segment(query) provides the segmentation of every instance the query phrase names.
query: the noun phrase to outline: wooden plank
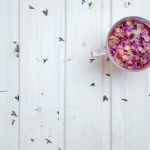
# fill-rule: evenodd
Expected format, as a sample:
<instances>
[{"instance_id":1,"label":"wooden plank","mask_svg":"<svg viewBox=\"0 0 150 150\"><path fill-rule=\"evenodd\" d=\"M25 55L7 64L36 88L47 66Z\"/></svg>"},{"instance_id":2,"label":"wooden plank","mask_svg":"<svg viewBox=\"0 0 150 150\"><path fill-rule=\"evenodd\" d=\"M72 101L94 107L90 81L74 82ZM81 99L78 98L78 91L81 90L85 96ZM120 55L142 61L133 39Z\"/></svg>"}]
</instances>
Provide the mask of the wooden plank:
<instances>
[{"instance_id":1,"label":"wooden plank","mask_svg":"<svg viewBox=\"0 0 150 150\"><path fill-rule=\"evenodd\" d=\"M0 139L1 149L6 150L20 150L18 149L19 141L18 137L19 129L19 117L18 113L19 109L19 102L14 98L18 93L19 89L18 88L18 70L19 64L18 66L19 58L15 57L14 50L16 46L17 45L12 42L14 41L19 42L18 30L19 20L18 14L19 12L19 4L18 0L10 1L12 0L1 0L0 19L1 20L0 27L0 41L1 39L0 48L0 66L1 70L0 79L0 117L1 121L0 126L0 135L1 133ZM16 111L17 117L11 115L12 111ZM15 120L14 124L12 126L12 120Z\"/></svg>"},{"instance_id":2,"label":"wooden plank","mask_svg":"<svg viewBox=\"0 0 150 150\"><path fill-rule=\"evenodd\" d=\"M109 65L106 59L108 57L103 57L90 63L89 57L92 50L101 48L105 46L106 35L108 31L109 27L110 12L109 9L109 1L102 1L98 0L92 1L81 1L67 0L67 52L66 83L66 146L66 150L75 150L79 149L86 150L100 150L110 150L110 120L109 116L110 110L110 100L103 101L103 96L105 95L110 99L110 88L111 78L105 75L109 69Z\"/></svg>"},{"instance_id":3,"label":"wooden plank","mask_svg":"<svg viewBox=\"0 0 150 150\"><path fill-rule=\"evenodd\" d=\"M150 123L149 114L149 96L148 98L149 92L149 79L150 71L149 69L145 71L137 73L127 72L122 71L118 69L114 66L113 68L112 83L112 141L112 150L134 150L132 149L141 150L146 150L150 149L149 141L150 139L149 135L150 131L148 127ZM135 1L131 1L131 4L127 7L126 8L124 4L126 1L113 0L112 9L112 17L113 23L114 23L119 19L123 17L134 15L143 17L149 19L149 15L148 11L150 6L147 0L140 1L140 0ZM128 100L129 101L124 101L120 99L124 98Z\"/></svg>"},{"instance_id":4,"label":"wooden plank","mask_svg":"<svg viewBox=\"0 0 150 150\"><path fill-rule=\"evenodd\" d=\"M20 125L20 150L38 150L45 149L43 150L55 149L55 150L59 149L63 150L63 141L64 105L64 57L65 52L64 47L65 43L64 41L60 41L59 37L64 38L64 28L65 30L64 21L65 17L64 12L65 5L64 0L58 1L60 0L52 1L46 0L42 1L26 0L21 0L20 3L20 43L21 47L20 66L21 71L20 80L21 96L20 94L21 101L20 118L21 116ZM46 8L48 11L47 13Z\"/></svg>"}]
</instances>

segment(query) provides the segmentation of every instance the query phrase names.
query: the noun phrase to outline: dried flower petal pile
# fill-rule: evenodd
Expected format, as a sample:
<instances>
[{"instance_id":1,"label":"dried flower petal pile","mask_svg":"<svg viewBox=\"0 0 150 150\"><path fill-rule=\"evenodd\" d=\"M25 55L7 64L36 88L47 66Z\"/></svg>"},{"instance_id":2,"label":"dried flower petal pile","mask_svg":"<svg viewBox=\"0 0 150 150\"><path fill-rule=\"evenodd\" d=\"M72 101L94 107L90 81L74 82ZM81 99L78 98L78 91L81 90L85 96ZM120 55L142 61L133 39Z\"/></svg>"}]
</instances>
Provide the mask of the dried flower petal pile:
<instances>
[{"instance_id":1,"label":"dried flower petal pile","mask_svg":"<svg viewBox=\"0 0 150 150\"><path fill-rule=\"evenodd\" d=\"M140 22L142 21L138 21L129 19L127 20L122 22L118 25L115 28L110 35L108 40L108 45L113 59L117 64L123 68L130 70L139 70L146 67L146 66L150 64L150 27L145 23Z\"/></svg>"}]
</instances>

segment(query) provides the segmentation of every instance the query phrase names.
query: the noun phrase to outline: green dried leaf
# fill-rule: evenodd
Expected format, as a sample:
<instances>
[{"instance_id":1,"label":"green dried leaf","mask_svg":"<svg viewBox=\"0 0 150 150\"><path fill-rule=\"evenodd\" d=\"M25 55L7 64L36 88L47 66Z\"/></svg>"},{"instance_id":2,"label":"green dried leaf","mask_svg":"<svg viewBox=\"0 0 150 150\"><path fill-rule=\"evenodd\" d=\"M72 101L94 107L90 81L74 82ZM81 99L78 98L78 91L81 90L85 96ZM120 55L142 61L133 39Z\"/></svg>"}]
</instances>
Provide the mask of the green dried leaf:
<instances>
[{"instance_id":1,"label":"green dried leaf","mask_svg":"<svg viewBox=\"0 0 150 150\"><path fill-rule=\"evenodd\" d=\"M88 5L90 9L93 7L93 2L89 2Z\"/></svg>"},{"instance_id":2,"label":"green dried leaf","mask_svg":"<svg viewBox=\"0 0 150 150\"><path fill-rule=\"evenodd\" d=\"M19 58L20 48L18 44L17 43L16 46L14 50L14 52L17 58L18 56Z\"/></svg>"},{"instance_id":3,"label":"green dried leaf","mask_svg":"<svg viewBox=\"0 0 150 150\"><path fill-rule=\"evenodd\" d=\"M94 60L97 60L95 58L91 58L90 61L91 64Z\"/></svg>"}]
</instances>

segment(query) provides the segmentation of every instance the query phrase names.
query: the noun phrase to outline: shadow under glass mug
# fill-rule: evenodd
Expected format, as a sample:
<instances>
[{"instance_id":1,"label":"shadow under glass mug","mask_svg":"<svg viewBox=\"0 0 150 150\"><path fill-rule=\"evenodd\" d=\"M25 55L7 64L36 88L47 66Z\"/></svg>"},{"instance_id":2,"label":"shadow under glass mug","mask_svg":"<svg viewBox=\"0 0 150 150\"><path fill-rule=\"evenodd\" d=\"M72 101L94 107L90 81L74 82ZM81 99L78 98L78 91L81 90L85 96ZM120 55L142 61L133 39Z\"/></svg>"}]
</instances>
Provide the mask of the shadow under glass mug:
<instances>
[{"instance_id":1,"label":"shadow under glass mug","mask_svg":"<svg viewBox=\"0 0 150 150\"><path fill-rule=\"evenodd\" d=\"M102 56L103 55L107 53L111 61L118 67L123 70L130 71L140 71L144 70L149 67L150 67L150 22L147 20L141 17L134 16L130 16L120 20L112 26L107 36L106 44L106 48L105 49L97 50L92 51L92 57Z\"/></svg>"}]
</instances>

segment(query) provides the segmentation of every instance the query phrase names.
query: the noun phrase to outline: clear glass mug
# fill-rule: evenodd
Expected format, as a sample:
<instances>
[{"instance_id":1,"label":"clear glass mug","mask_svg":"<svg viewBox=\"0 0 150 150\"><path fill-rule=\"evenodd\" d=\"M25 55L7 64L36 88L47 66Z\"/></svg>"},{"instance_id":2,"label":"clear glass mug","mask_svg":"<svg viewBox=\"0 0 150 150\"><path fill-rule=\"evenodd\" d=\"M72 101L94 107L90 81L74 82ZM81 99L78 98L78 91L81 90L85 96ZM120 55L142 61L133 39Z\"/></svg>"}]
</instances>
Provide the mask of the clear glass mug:
<instances>
[{"instance_id":1,"label":"clear glass mug","mask_svg":"<svg viewBox=\"0 0 150 150\"><path fill-rule=\"evenodd\" d=\"M128 20L130 20L135 21L144 25L148 31L149 37L150 35L150 21L147 20L141 17L133 16L128 16L130 17L126 17L122 19L121 19L113 25L109 32L107 36L106 43L106 48L104 49L96 50L92 51L92 57L98 57L103 55L108 54L109 57L112 62L119 68L123 70L130 71L141 71L147 69L149 66L150 68L150 55L148 59L149 60L147 64L146 65L141 67L137 69L128 69L124 67L123 67L116 63L111 53L110 47L109 44L109 39L112 34L117 27L124 22ZM150 41L148 42L149 44L150 46Z\"/></svg>"}]
</instances>

